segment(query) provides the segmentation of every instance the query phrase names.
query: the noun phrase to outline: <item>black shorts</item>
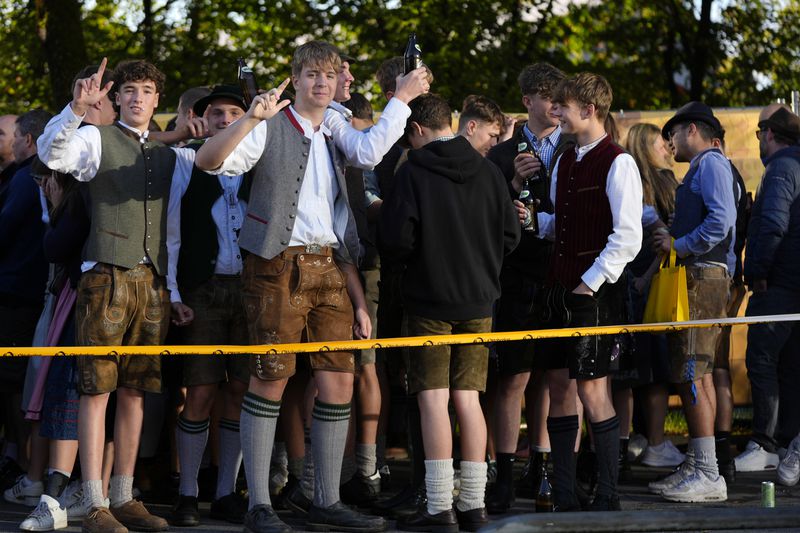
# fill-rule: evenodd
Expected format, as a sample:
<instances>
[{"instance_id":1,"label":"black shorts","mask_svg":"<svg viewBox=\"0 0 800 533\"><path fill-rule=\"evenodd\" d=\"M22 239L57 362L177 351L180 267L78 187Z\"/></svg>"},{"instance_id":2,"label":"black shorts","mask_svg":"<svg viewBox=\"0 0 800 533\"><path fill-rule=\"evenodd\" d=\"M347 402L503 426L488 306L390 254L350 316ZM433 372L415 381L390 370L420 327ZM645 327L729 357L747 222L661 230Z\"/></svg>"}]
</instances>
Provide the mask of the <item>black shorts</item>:
<instances>
[{"instance_id":1,"label":"black shorts","mask_svg":"<svg viewBox=\"0 0 800 533\"><path fill-rule=\"evenodd\" d=\"M625 281L621 280L613 284L605 284L592 296L574 294L560 286L553 286L546 289L545 320L542 325L547 328L575 328L628 323L625 302ZM552 368L569 368L570 379L594 379L603 377L618 369L620 357L628 342L626 333L612 335L585 335L539 340L540 348L552 354ZM558 357L560 365L555 365Z\"/></svg>"},{"instance_id":2,"label":"black shorts","mask_svg":"<svg viewBox=\"0 0 800 533\"><path fill-rule=\"evenodd\" d=\"M494 331L527 331L541 328L542 318L541 307L545 302L543 282L512 269L504 269L501 275L501 295L496 308ZM501 342L494 345L498 361L498 370L500 375L509 376L538 369L561 368L557 366L552 366L547 350L542 349L541 341L523 341ZM559 364L557 357L555 364Z\"/></svg>"}]
</instances>

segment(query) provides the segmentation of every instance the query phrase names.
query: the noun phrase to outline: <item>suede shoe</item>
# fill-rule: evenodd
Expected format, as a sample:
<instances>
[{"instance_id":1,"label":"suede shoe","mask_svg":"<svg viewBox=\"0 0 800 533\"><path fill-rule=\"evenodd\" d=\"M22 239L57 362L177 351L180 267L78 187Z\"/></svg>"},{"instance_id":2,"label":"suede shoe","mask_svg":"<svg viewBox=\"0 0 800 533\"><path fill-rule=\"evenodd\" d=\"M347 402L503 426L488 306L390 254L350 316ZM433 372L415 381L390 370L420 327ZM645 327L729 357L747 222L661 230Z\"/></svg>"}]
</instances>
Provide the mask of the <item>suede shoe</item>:
<instances>
[{"instance_id":1,"label":"suede shoe","mask_svg":"<svg viewBox=\"0 0 800 533\"><path fill-rule=\"evenodd\" d=\"M513 486L510 484L498 484L496 483L488 493L486 499L486 511L490 514L502 514L508 512L515 502L515 495Z\"/></svg>"},{"instance_id":2,"label":"suede shoe","mask_svg":"<svg viewBox=\"0 0 800 533\"><path fill-rule=\"evenodd\" d=\"M306 528L312 531L336 531L356 533L369 533L386 531L388 524L382 517L371 516L360 513L340 502L338 502L326 508L322 508L312 505L309 511Z\"/></svg>"},{"instance_id":3,"label":"suede shoe","mask_svg":"<svg viewBox=\"0 0 800 533\"><path fill-rule=\"evenodd\" d=\"M210 517L214 519L226 521L230 523L239 524L243 523L245 513L247 512L247 504L246 500L236 493L232 493L220 498L212 501L210 509Z\"/></svg>"},{"instance_id":4,"label":"suede shoe","mask_svg":"<svg viewBox=\"0 0 800 533\"><path fill-rule=\"evenodd\" d=\"M200 521L197 497L191 496L180 495L178 500L173 508L170 520L170 524L177 526L190 527L199 525Z\"/></svg>"},{"instance_id":5,"label":"suede shoe","mask_svg":"<svg viewBox=\"0 0 800 533\"><path fill-rule=\"evenodd\" d=\"M372 476L365 476L361 473L357 473L347 482L340 487L340 491L341 501L346 504L368 507L377 500L381 489L381 477L377 470Z\"/></svg>"},{"instance_id":6,"label":"suede shoe","mask_svg":"<svg viewBox=\"0 0 800 533\"><path fill-rule=\"evenodd\" d=\"M137 500L132 500L120 506L111 508L112 515L122 524L128 528L136 531L153 532L168 531L169 527L168 522L163 518L150 514L145 507L143 503Z\"/></svg>"},{"instance_id":7,"label":"suede shoe","mask_svg":"<svg viewBox=\"0 0 800 533\"><path fill-rule=\"evenodd\" d=\"M436 533L457 533L459 530L459 524L455 512L451 509L433 515L429 514L425 507L420 507L417 512L397 520L397 529L404 531L416 531Z\"/></svg>"},{"instance_id":8,"label":"suede shoe","mask_svg":"<svg viewBox=\"0 0 800 533\"><path fill-rule=\"evenodd\" d=\"M302 518L307 517L312 504L311 500L307 497L305 495L301 489L299 483L287 496L284 501L285 506L297 517Z\"/></svg>"},{"instance_id":9,"label":"suede shoe","mask_svg":"<svg viewBox=\"0 0 800 533\"><path fill-rule=\"evenodd\" d=\"M460 530L465 531L474 532L487 525L489 521L488 519L487 510L484 506L480 508L473 509L466 511L461 511L456 508L456 514L457 520Z\"/></svg>"},{"instance_id":10,"label":"suede shoe","mask_svg":"<svg viewBox=\"0 0 800 533\"><path fill-rule=\"evenodd\" d=\"M598 494L592 503L589 507L588 511L620 511L621 508L618 496L610 496L602 494Z\"/></svg>"},{"instance_id":11,"label":"suede shoe","mask_svg":"<svg viewBox=\"0 0 800 533\"><path fill-rule=\"evenodd\" d=\"M246 513L243 520L244 528L244 533L288 533L292 531L292 528L282 521L270 506L262 504L254 507Z\"/></svg>"},{"instance_id":12,"label":"suede shoe","mask_svg":"<svg viewBox=\"0 0 800 533\"><path fill-rule=\"evenodd\" d=\"M102 507L93 507L83 519L81 533L129 533L127 528L120 523L112 514L108 508Z\"/></svg>"}]
</instances>

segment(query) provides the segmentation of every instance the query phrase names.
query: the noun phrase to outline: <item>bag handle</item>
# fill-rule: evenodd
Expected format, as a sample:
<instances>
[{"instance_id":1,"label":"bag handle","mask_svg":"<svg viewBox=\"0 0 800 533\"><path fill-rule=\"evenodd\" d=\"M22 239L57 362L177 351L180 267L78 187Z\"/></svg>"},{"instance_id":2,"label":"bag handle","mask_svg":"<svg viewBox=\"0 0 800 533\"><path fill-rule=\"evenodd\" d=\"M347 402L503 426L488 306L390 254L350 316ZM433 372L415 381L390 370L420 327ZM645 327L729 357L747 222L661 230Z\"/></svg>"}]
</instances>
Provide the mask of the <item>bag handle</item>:
<instances>
[{"instance_id":1,"label":"bag handle","mask_svg":"<svg viewBox=\"0 0 800 533\"><path fill-rule=\"evenodd\" d=\"M669 268L673 267L677 265L677 253L674 245L675 239L671 238L670 246L670 250L669 254L665 254L662 260L661 268Z\"/></svg>"}]
</instances>

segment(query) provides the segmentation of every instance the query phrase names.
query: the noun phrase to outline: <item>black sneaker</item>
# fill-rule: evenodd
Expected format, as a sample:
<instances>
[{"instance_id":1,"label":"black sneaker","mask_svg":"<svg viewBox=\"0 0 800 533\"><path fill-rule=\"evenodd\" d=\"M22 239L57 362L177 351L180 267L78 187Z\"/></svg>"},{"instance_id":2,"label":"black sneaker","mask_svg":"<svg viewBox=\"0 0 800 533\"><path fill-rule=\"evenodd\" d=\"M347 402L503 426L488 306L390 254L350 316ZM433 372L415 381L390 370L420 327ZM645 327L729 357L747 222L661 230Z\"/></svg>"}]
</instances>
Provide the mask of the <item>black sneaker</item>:
<instances>
[{"instance_id":1,"label":"black sneaker","mask_svg":"<svg viewBox=\"0 0 800 533\"><path fill-rule=\"evenodd\" d=\"M171 525L186 527L198 526L200 523L200 518L198 508L198 498L193 496L179 495L178 501L173 508L170 518Z\"/></svg>"},{"instance_id":2,"label":"black sneaker","mask_svg":"<svg viewBox=\"0 0 800 533\"><path fill-rule=\"evenodd\" d=\"M247 502L240 496L236 493L232 493L220 498L212 501L210 509L210 517L214 519L226 521L230 523L239 524L243 523L244 517L247 511Z\"/></svg>"},{"instance_id":3,"label":"black sneaker","mask_svg":"<svg viewBox=\"0 0 800 533\"><path fill-rule=\"evenodd\" d=\"M357 473L347 482L340 487L340 493L341 501L346 504L367 507L371 506L377 499L380 493L381 487L381 477L377 470L373 475L367 476Z\"/></svg>"},{"instance_id":4,"label":"black sneaker","mask_svg":"<svg viewBox=\"0 0 800 533\"><path fill-rule=\"evenodd\" d=\"M0 460L0 489L4 490L13 486L19 477L25 474L16 461L6 456Z\"/></svg>"},{"instance_id":5,"label":"black sneaker","mask_svg":"<svg viewBox=\"0 0 800 533\"><path fill-rule=\"evenodd\" d=\"M306 525L306 529L313 531L337 531L355 533L368 533L385 531L389 524L381 517L371 516L360 513L340 502L338 502L326 508L317 507L312 505L309 511Z\"/></svg>"},{"instance_id":6,"label":"black sneaker","mask_svg":"<svg viewBox=\"0 0 800 533\"><path fill-rule=\"evenodd\" d=\"M609 496L602 494L598 494L588 509L590 511L620 511L621 509L620 502L618 496Z\"/></svg>"},{"instance_id":7,"label":"black sneaker","mask_svg":"<svg viewBox=\"0 0 800 533\"><path fill-rule=\"evenodd\" d=\"M289 510L291 510L294 515L300 518L304 518L308 516L310 509L312 505L312 501L304 494L299 483L287 496L284 501L284 503Z\"/></svg>"},{"instance_id":8,"label":"black sneaker","mask_svg":"<svg viewBox=\"0 0 800 533\"><path fill-rule=\"evenodd\" d=\"M456 514L457 520L460 530L474 532L487 525L489 521L486 507L474 509L466 511L461 511L456 508Z\"/></svg>"},{"instance_id":9,"label":"black sneaker","mask_svg":"<svg viewBox=\"0 0 800 533\"><path fill-rule=\"evenodd\" d=\"M436 533L457 533L459 530L459 524L455 512L451 509L432 515L428 513L427 509L423 506L415 513L397 520L397 529L403 531L416 531Z\"/></svg>"},{"instance_id":10,"label":"black sneaker","mask_svg":"<svg viewBox=\"0 0 800 533\"><path fill-rule=\"evenodd\" d=\"M281 520L270 506L266 505L258 505L248 511L244 517L244 533L290 533L293 529Z\"/></svg>"},{"instance_id":11,"label":"black sneaker","mask_svg":"<svg viewBox=\"0 0 800 533\"><path fill-rule=\"evenodd\" d=\"M500 484L496 483L488 492L486 496L486 511L490 514L502 514L508 512L515 503L515 495L513 486L510 484Z\"/></svg>"}]
</instances>

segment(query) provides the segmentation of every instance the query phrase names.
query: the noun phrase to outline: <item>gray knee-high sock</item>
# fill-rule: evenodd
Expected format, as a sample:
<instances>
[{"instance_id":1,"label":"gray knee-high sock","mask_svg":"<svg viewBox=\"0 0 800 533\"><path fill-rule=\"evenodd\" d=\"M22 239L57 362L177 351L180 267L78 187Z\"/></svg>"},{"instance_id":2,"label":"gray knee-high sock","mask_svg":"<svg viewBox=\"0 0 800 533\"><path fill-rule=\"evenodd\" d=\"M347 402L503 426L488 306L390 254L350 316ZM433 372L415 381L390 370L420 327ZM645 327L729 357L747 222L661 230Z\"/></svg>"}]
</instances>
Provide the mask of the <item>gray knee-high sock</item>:
<instances>
[{"instance_id":1,"label":"gray knee-high sock","mask_svg":"<svg viewBox=\"0 0 800 533\"><path fill-rule=\"evenodd\" d=\"M177 421L175 433L177 450L180 466L180 476L179 495L197 497L199 492L197 481L199 471L209 434L209 419L198 421L191 421L180 415Z\"/></svg>"},{"instance_id":2,"label":"gray knee-high sock","mask_svg":"<svg viewBox=\"0 0 800 533\"><path fill-rule=\"evenodd\" d=\"M619 418L615 416L604 421L591 423L597 458L599 473L598 477L597 494L602 494L608 496L615 496L617 492L617 483L619 467Z\"/></svg>"},{"instance_id":3,"label":"gray knee-high sock","mask_svg":"<svg viewBox=\"0 0 800 533\"><path fill-rule=\"evenodd\" d=\"M243 400L240 427L241 444L248 486L250 509L258 505L271 505L269 490L269 472L270 460L280 408L280 403L263 398L247 391Z\"/></svg>"},{"instance_id":4,"label":"gray knee-high sock","mask_svg":"<svg viewBox=\"0 0 800 533\"><path fill-rule=\"evenodd\" d=\"M242 461L242 450L240 434L240 421L222 418L219 423L219 438L220 442L218 474L217 484L215 498L219 499L236 491L236 483Z\"/></svg>"},{"instance_id":5,"label":"gray knee-high sock","mask_svg":"<svg viewBox=\"0 0 800 533\"><path fill-rule=\"evenodd\" d=\"M355 454L358 471L362 476L370 476L374 474L377 468L376 445L374 444L367 444L357 443L356 446L356 454Z\"/></svg>"},{"instance_id":6,"label":"gray knee-high sock","mask_svg":"<svg viewBox=\"0 0 800 533\"><path fill-rule=\"evenodd\" d=\"M328 404L316 399L314 406L312 416L311 437L315 467L314 500L314 505L323 509L339 502L339 484L341 476L341 468L349 423L350 411L350 404Z\"/></svg>"}]
</instances>

